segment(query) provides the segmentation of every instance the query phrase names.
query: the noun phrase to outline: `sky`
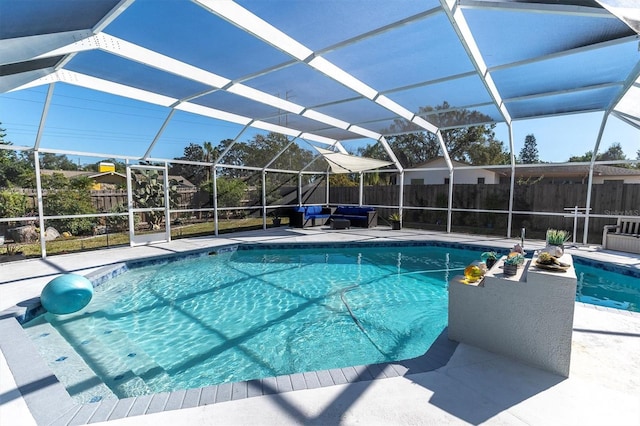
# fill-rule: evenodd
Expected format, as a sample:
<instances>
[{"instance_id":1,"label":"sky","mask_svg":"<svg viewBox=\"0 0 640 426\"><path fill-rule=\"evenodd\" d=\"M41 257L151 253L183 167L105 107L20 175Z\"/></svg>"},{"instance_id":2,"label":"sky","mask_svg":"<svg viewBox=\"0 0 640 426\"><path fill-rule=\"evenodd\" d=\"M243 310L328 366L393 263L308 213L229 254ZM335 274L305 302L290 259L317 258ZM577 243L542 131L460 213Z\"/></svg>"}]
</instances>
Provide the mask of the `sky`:
<instances>
[{"instance_id":1,"label":"sky","mask_svg":"<svg viewBox=\"0 0 640 426\"><path fill-rule=\"evenodd\" d=\"M195 3L163 2L161 8L150 2L136 2L107 27L107 33L129 40L135 32L135 42L150 48L180 49L180 59L188 63L194 61L206 69L210 67L230 78L247 75L269 66L281 63L290 58L278 49L249 49L262 42L232 26L218 25L219 20L205 13ZM116 152L125 155L139 157L144 155L169 113L169 109L69 85L57 83L40 147L109 154ZM424 3L406 1L403 7L389 9L399 16L382 16L364 3L353 2L363 14L349 23L338 19L342 14L327 9L321 1L303 6L313 9L313 19L303 25L289 15L296 16L296 8L287 11L275 10L265 2L251 2L257 14L282 27L313 49L324 47L424 9ZM602 118L602 112L514 122L513 127L516 156L520 151L527 135L532 134L536 137L540 160L550 162L563 162L574 156L593 150ZM228 138L235 139L242 131L242 126L177 111L151 153L152 157L169 159L182 156L184 149L189 143L218 142ZM0 127L6 129L6 139L15 145L34 146L47 88L42 86L17 92L0 94ZM627 158L635 159L640 148L640 131L612 117L608 122L599 150L604 151L614 143L620 143ZM100 74L101 63L119 67L123 62L116 56L97 51L84 53L87 57L75 65L80 70ZM142 76L140 84L144 86L147 79L164 84L163 88L168 91L179 89L171 86L172 79L159 79L164 72L138 73L142 71L150 72L139 64L127 63L126 76ZM366 80L397 75L397 65L392 65L386 74L380 68L387 63L380 59ZM417 70L424 72L434 69L429 58L410 56ZM507 125L497 124L495 136L509 146ZM351 152L374 141L361 139L342 143ZM345 48L339 57L338 52L326 53L329 59L349 60L350 48ZM94 162L101 157L78 157L69 154L69 158L82 164ZM453 55L452 66L461 66L469 60L460 47L462 58ZM430 25L450 26L443 16L429 18ZM431 27L407 25L402 30L433 32ZM369 40L371 54L385 50L376 45L381 39ZM246 61L243 54L245 50L265 55ZM260 131L251 129L241 135L240 140L248 140ZM350 9L353 5L348 2L333 2L334 7ZM442 33L424 34L419 32L408 35L439 38ZM218 55L199 55L203 45ZM230 36L237 45L237 49L225 49ZM309 26L328 25L332 27L322 27L323 31L308 31ZM308 90L307 96L322 96L322 90ZM306 102L313 105L324 103L327 99ZM568 21L576 25L582 18L574 17ZM163 36L179 33L184 38L170 37ZM187 84L188 95L196 90ZM301 147L310 148L305 142L300 142ZM229 33L217 34L222 28ZM336 83L326 87L335 90ZM184 19L175 19L179 12ZM416 11L404 10L413 6Z\"/></svg>"},{"instance_id":2,"label":"sky","mask_svg":"<svg viewBox=\"0 0 640 426\"><path fill-rule=\"evenodd\" d=\"M168 109L68 85L57 84L55 90L40 147L99 153L109 153L118 152L124 155L141 156L156 136L168 113ZM527 135L531 134L535 136L541 162L563 162L575 155L581 155L593 149L602 120L603 113L577 114L514 122L513 126L516 155L521 150ZM182 156L184 147L191 143L202 144L205 140L215 144L227 138L236 138L243 128L239 125L206 118L183 112L176 112L150 156L158 158L174 158ZM6 133L5 139L19 146L33 146L46 93L47 87L38 87L22 91L0 94L0 122ZM599 150L604 151L614 143L620 143L627 158L635 159L640 148L640 131L612 116L608 121ZM497 124L496 137L508 146L508 132L506 124ZM349 151L355 152L358 147L373 142L371 139L343 143ZM69 155L70 160L84 164L97 161L99 157L81 157ZM240 140L250 140L258 130L249 130L241 135Z\"/></svg>"}]
</instances>

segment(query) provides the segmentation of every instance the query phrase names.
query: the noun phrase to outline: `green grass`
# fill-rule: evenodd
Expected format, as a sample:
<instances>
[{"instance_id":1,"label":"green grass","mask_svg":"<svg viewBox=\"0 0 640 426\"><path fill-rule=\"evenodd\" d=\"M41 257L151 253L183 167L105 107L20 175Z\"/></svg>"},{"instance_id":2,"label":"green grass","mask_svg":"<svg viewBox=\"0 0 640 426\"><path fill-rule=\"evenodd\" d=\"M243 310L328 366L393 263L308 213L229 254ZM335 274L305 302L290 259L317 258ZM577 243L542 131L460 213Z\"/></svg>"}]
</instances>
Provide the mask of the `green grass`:
<instances>
[{"instance_id":1,"label":"green grass","mask_svg":"<svg viewBox=\"0 0 640 426\"><path fill-rule=\"evenodd\" d=\"M103 235L87 237L77 237L65 238L61 237L55 240L46 243L47 256L52 255L79 252L129 244L129 233L128 232L111 233L107 235ZM171 230L172 239L176 239L199 236L214 235L214 221L175 226L173 226ZM219 220L219 233L226 233L260 229L262 228L262 218L246 218L244 219L225 219ZM17 250L21 251L28 257L37 257L41 256L40 241L29 244L17 244ZM283 218L282 225L288 224L288 218ZM270 219L267 226L271 226ZM4 250L1 254L5 254Z\"/></svg>"}]
</instances>

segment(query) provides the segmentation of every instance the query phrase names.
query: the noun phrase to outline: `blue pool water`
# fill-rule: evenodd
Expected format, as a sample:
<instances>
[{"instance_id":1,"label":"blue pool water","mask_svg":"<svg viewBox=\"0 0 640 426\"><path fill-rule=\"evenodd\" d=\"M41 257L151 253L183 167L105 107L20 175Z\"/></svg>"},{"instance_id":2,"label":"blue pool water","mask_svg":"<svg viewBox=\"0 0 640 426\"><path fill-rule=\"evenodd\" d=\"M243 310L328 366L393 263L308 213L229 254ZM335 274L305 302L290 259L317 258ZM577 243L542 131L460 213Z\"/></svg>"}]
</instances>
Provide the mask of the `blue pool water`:
<instances>
[{"instance_id":1,"label":"blue pool water","mask_svg":"<svg viewBox=\"0 0 640 426\"><path fill-rule=\"evenodd\" d=\"M423 355L447 325L447 282L480 256L480 251L432 246L394 247L288 249L270 250L258 249L230 251L215 255L171 261L131 269L97 287L92 301L85 309L75 314L59 316L46 314L25 325L25 329L69 392L88 401L110 396L125 397L305 372L407 359ZM639 279L576 263L579 301L635 311L640 307Z\"/></svg>"},{"instance_id":2,"label":"blue pool water","mask_svg":"<svg viewBox=\"0 0 640 426\"><path fill-rule=\"evenodd\" d=\"M582 302L591 304L636 312L640 312L640 278L620 274L591 266L576 263L575 265L577 280L577 291L576 300Z\"/></svg>"},{"instance_id":3,"label":"blue pool water","mask_svg":"<svg viewBox=\"0 0 640 426\"><path fill-rule=\"evenodd\" d=\"M369 248L270 250L246 250L132 269L98 287L89 307L75 314L56 317L46 313L48 320L117 397L123 397L289 374L413 358L424 354L447 324L447 281L479 256L466 250L419 247L390 248ZM60 354L50 354L58 361Z\"/></svg>"}]
</instances>

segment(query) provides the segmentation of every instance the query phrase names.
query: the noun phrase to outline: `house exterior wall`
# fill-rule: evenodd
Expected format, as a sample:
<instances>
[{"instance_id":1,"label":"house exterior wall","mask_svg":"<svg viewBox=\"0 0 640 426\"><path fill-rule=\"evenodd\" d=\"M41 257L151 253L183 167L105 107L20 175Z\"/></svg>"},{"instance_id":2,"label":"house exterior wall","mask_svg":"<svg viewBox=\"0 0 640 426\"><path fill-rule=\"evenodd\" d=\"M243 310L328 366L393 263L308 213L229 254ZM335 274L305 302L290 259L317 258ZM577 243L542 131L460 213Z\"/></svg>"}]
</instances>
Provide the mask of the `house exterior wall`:
<instances>
[{"instance_id":1,"label":"house exterior wall","mask_svg":"<svg viewBox=\"0 0 640 426\"><path fill-rule=\"evenodd\" d=\"M520 179L531 182L550 184L585 184L589 181L587 176L555 176L551 177L537 176L528 176L526 177L521 177ZM640 175L638 176L593 176L593 184L615 183L628 184L640 184ZM496 183L509 184L510 182L510 176L504 176Z\"/></svg>"},{"instance_id":2,"label":"house exterior wall","mask_svg":"<svg viewBox=\"0 0 640 426\"><path fill-rule=\"evenodd\" d=\"M495 173L488 170L480 169L464 169L460 170L454 170L454 184L478 184L478 178L484 178L484 184L494 184L499 183L499 179ZM404 181L405 185L410 185L413 181L411 180L422 179L424 184L445 184L445 179L449 179L449 172L446 170L432 170L428 171L406 171Z\"/></svg>"},{"instance_id":3,"label":"house exterior wall","mask_svg":"<svg viewBox=\"0 0 640 426\"><path fill-rule=\"evenodd\" d=\"M610 176L593 176L593 184L601 184L609 182L620 182L626 184L640 184L640 176L618 176L614 177Z\"/></svg>"},{"instance_id":4,"label":"house exterior wall","mask_svg":"<svg viewBox=\"0 0 640 426\"><path fill-rule=\"evenodd\" d=\"M444 158L437 158L415 168L432 168L441 170L429 170L413 171L409 170L405 171L404 185L419 184L444 184L450 177L449 171L441 168L446 168L447 164ZM499 183L499 178L498 174L492 171L484 169L460 169L458 168L467 165L456 161L452 161L454 168L454 184L479 184L478 178L483 178L485 184L494 184Z\"/></svg>"}]
</instances>

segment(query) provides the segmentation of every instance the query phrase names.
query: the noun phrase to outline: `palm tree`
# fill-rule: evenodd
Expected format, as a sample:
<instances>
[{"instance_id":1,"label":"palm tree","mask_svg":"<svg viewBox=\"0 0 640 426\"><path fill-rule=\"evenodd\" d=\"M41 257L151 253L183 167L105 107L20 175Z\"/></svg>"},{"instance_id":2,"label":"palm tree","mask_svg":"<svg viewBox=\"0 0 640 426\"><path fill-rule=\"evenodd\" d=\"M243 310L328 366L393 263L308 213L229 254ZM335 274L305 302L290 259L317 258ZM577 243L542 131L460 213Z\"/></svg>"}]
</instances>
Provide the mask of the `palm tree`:
<instances>
[{"instance_id":1,"label":"palm tree","mask_svg":"<svg viewBox=\"0 0 640 426\"><path fill-rule=\"evenodd\" d=\"M204 161L208 163L212 161L212 158L214 150L212 143L208 141L203 142L204 156ZM206 171L207 181L211 179L211 168L212 167L208 166Z\"/></svg>"}]
</instances>

